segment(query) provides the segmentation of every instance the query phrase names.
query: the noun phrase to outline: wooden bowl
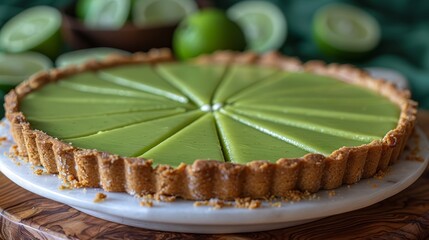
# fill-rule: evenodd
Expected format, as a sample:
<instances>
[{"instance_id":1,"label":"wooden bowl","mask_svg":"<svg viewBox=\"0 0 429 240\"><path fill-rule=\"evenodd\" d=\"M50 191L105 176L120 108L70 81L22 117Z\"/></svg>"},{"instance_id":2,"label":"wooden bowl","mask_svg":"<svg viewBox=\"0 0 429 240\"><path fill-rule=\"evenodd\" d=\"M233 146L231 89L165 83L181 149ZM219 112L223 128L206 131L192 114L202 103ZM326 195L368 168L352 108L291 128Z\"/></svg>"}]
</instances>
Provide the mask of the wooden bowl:
<instances>
[{"instance_id":1,"label":"wooden bowl","mask_svg":"<svg viewBox=\"0 0 429 240\"><path fill-rule=\"evenodd\" d=\"M171 48L173 33L178 24L177 23L166 25L156 25L144 27L137 27L129 23L128 23L120 29L116 30L90 28L84 25L83 22L75 17L75 6L72 5L62 11L63 15L62 34L65 41L68 45L74 49L79 49L97 47L109 47L121 49L132 52L148 50L152 48L159 48L166 47Z\"/></svg>"}]
</instances>

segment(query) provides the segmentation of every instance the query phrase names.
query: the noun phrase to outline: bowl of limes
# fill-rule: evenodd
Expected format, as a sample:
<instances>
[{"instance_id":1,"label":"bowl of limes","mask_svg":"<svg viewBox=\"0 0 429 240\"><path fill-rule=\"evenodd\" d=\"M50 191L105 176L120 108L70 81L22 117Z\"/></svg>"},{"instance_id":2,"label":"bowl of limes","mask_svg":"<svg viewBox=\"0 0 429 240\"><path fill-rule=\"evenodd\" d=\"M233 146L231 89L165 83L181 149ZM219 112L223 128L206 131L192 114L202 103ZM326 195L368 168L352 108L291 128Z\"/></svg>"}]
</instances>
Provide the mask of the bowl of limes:
<instances>
[{"instance_id":1,"label":"bowl of limes","mask_svg":"<svg viewBox=\"0 0 429 240\"><path fill-rule=\"evenodd\" d=\"M133 52L136 51L144 51L152 48L171 47L173 34L180 20L191 13L197 10L198 6L194 0L165 0L161 1L157 0L78 0L63 11L63 22L62 31L64 39L72 48L77 49L96 47L108 47L121 49Z\"/></svg>"}]
</instances>

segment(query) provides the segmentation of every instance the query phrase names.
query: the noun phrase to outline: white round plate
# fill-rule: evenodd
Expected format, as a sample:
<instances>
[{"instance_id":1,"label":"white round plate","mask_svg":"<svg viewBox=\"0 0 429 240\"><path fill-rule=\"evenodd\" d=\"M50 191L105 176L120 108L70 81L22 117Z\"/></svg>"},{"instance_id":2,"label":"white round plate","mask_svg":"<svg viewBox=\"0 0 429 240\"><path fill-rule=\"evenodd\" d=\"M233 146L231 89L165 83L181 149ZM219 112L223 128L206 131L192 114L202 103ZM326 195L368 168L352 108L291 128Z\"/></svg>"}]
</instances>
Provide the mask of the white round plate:
<instances>
[{"instance_id":1,"label":"white round plate","mask_svg":"<svg viewBox=\"0 0 429 240\"><path fill-rule=\"evenodd\" d=\"M283 202L280 207L275 207L265 200L261 207L253 210L230 207L216 209L206 206L194 207L194 201L178 200L171 202L154 202L154 206L150 208L140 206L140 200L125 193L117 193L105 192L100 189L85 189L59 190L61 183L57 176L51 175L34 175L35 168L22 160L8 157L9 150L13 142L9 133L7 122L0 127L0 136L7 136L7 140L2 143L0 147L0 171L18 185L30 191L42 196L68 205L90 215L110 221L133 226L165 231L200 233L220 233L251 232L283 228L358 209L371 205L396 194L410 185L423 173L429 160L429 143L423 132L418 129L420 155L426 160L422 162L402 160L394 164L387 175L381 179L365 179L356 184L335 189L335 195L328 191L321 191L316 194L316 199L291 203ZM104 202L98 203L93 202L97 192L103 192L108 196Z\"/></svg>"},{"instance_id":2,"label":"white round plate","mask_svg":"<svg viewBox=\"0 0 429 240\"><path fill-rule=\"evenodd\" d=\"M380 67L368 67L364 69L373 77L376 78L381 78L391 82L395 84L398 88L403 89L409 89L408 81L407 80L405 76L399 72L393 69Z\"/></svg>"}]
</instances>

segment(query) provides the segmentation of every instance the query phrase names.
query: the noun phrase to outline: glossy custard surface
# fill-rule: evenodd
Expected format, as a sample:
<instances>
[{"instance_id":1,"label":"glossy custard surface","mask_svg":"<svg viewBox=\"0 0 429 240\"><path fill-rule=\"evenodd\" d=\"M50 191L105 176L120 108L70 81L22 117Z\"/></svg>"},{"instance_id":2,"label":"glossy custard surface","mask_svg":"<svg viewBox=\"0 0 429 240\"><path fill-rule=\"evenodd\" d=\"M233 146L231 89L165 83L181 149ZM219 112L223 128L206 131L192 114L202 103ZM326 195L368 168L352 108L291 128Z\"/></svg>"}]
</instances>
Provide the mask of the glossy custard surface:
<instances>
[{"instance_id":1,"label":"glossy custard surface","mask_svg":"<svg viewBox=\"0 0 429 240\"><path fill-rule=\"evenodd\" d=\"M367 89L342 82L334 78L302 72L289 73L266 67L250 65L199 65L191 63L165 63L150 66L141 64L121 66L93 72L81 73L54 83L49 84L25 97L20 107L32 126L77 147L104 151L124 156L154 159L154 165L165 164L176 166L183 162L190 164L197 159L210 159L240 163L256 160L266 160L274 162L280 158L294 158L310 153L328 154L343 146L359 146L384 137L387 132L396 127L400 112L397 106L385 98Z\"/></svg>"}]
</instances>

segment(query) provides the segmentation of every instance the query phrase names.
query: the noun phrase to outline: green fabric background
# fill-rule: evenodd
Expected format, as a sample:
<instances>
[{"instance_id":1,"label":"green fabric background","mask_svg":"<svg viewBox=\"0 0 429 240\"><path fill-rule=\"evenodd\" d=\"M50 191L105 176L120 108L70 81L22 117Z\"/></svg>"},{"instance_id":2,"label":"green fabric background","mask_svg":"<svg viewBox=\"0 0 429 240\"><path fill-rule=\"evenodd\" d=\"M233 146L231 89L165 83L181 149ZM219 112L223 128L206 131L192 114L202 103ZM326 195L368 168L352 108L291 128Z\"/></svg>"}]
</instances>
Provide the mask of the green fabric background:
<instances>
[{"instance_id":1,"label":"green fabric background","mask_svg":"<svg viewBox=\"0 0 429 240\"><path fill-rule=\"evenodd\" d=\"M376 50L369 56L361 61L351 63L364 67L368 66L387 67L399 71L407 77L414 99L419 102L420 107L429 109L429 0L392 0L388 1L378 0L346 0L342 1L361 7L377 18L382 28L382 41ZM284 53L304 60L315 59L320 59L330 62L335 60L327 58L320 53L313 41L311 35L311 25L314 12L321 6L333 2L340 2L337 0L270 0L275 4L280 7L285 14L288 22L288 39L280 50ZM44 4L59 7L65 6L74 0L34 0L30 1L18 0L1 0L0 5L0 27L8 19L28 7ZM215 5L221 8L227 8L239 0L215 0Z\"/></svg>"}]
</instances>

